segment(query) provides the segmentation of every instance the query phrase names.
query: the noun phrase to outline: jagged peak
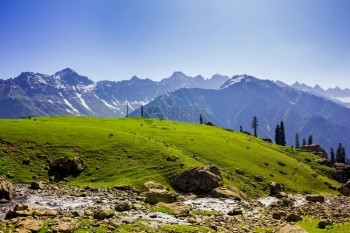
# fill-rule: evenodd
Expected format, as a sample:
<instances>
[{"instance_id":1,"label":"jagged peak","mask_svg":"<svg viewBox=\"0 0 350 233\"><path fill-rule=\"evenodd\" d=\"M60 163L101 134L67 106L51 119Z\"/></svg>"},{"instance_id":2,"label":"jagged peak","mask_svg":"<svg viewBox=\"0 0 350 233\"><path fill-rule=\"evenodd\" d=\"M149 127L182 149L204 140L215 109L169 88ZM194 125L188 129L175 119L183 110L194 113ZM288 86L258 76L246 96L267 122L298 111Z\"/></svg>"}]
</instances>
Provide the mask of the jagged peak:
<instances>
[{"instance_id":1,"label":"jagged peak","mask_svg":"<svg viewBox=\"0 0 350 233\"><path fill-rule=\"evenodd\" d=\"M246 74L241 74L243 75L236 75L234 76L226 82L219 88L222 89L223 89L233 85L241 82L245 80L245 82L252 81L252 80L256 80L258 79L252 76L250 76Z\"/></svg>"},{"instance_id":2,"label":"jagged peak","mask_svg":"<svg viewBox=\"0 0 350 233\"><path fill-rule=\"evenodd\" d=\"M69 68L64 68L66 69L62 69L62 70L55 73L55 75L59 75L59 76L63 75L72 74L77 74L73 69Z\"/></svg>"}]
</instances>

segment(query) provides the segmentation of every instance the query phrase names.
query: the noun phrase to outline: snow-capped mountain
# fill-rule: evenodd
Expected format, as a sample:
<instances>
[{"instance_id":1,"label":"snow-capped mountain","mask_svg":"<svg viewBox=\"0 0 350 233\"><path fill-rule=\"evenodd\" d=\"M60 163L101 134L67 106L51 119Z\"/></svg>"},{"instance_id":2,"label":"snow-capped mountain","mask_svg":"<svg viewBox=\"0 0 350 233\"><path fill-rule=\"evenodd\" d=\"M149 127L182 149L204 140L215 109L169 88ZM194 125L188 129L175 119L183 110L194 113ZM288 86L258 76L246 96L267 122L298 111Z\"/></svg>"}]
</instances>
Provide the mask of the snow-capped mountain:
<instances>
[{"instance_id":1,"label":"snow-capped mountain","mask_svg":"<svg viewBox=\"0 0 350 233\"><path fill-rule=\"evenodd\" d=\"M281 87L268 80L261 80L248 75L238 75L233 77L222 85L220 89L216 90L207 90L195 88L180 89L174 92L163 95L148 104L144 107L145 111L152 107L158 107L163 113L164 117L175 120L186 121L199 122L199 114L203 113L206 120L223 127L238 130L242 125L244 130L251 131L251 126L252 118L256 115L259 123L258 136L274 139L274 135L276 126L282 119L285 125L287 144L294 145L295 134L299 132L300 140L307 138L311 134L315 142L321 144L328 152L331 147L336 147L340 141L350 151L350 127L349 123L350 115L350 109L327 99L308 93L296 90L287 86ZM139 115L139 109L132 114Z\"/></svg>"},{"instance_id":2,"label":"snow-capped mountain","mask_svg":"<svg viewBox=\"0 0 350 233\"><path fill-rule=\"evenodd\" d=\"M346 88L342 89L338 87L333 88L323 89L318 85L316 85L313 87L307 85L302 83L296 82L293 84L289 86L294 89L306 92L319 96L323 97L336 102L342 104L347 107L350 108L350 89ZM274 82L279 86L284 87L289 85L279 81Z\"/></svg>"},{"instance_id":3,"label":"snow-capped mountain","mask_svg":"<svg viewBox=\"0 0 350 233\"><path fill-rule=\"evenodd\" d=\"M16 78L4 80L0 80L0 117L11 118L18 118L24 116L57 115L75 115L98 116L125 116L128 102L130 112L139 107L141 103L146 104L158 96L167 92L176 90L184 87L217 88L229 78L225 76L216 75L211 79L205 79L200 76L193 78L186 75L180 72L176 72L170 77L158 82L153 81L149 79L141 79L135 76L128 80L120 81L116 82L112 81L101 81L96 83L84 76L80 75L71 69L67 68L58 72L53 75L49 75L27 72L22 73Z\"/></svg>"}]
</instances>

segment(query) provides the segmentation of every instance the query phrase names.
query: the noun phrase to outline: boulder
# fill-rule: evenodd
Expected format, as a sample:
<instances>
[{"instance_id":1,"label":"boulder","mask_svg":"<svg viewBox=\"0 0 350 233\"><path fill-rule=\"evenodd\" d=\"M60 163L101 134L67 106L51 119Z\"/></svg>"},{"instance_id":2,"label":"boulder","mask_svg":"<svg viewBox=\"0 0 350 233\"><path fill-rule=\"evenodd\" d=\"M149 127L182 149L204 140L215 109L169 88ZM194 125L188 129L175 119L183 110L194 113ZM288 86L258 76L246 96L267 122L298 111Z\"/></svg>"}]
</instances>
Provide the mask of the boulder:
<instances>
[{"instance_id":1,"label":"boulder","mask_svg":"<svg viewBox=\"0 0 350 233\"><path fill-rule=\"evenodd\" d=\"M309 152L319 156L325 159L328 159L328 156L326 152L320 145L316 144L313 144L309 145L303 145L301 146L301 150Z\"/></svg>"},{"instance_id":2,"label":"boulder","mask_svg":"<svg viewBox=\"0 0 350 233\"><path fill-rule=\"evenodd\" d=\"M201 167L193 168L189 170L185 171L176 177L172 185L177 189L184 192L207 193L218 187L223 185L222 179L219 170L214 166L209 166L205 167Z\"/></svg>"},{"instance_id":3,"label":"boulder","mask_svg":"<svg viewBox=\"0 0 350 233\"><path fill-rule=\"evenodd\" d=\"M304 219L300 216L296 214L292 213L290 214L286 217L286 221L289 222L297 222L302 220Z\"/></svg>"},{"instance_id":4,"label":"boulder","mask_svg":"<svg viewBox=\"0 0 350 233\"><path fill-rule=\"evenodd\" d=\"M77 175L81 173L85 167L84 159L76 157L74 158L60 158L53 161L49 166L49 172L50 176L51 174L55 175L55 178L61 179L67 177L71 175Z\"/></svg>"},{"instance_id":5,"label":"boulder","mask_svg":"<svg viewBox=\"0 0 350 233\"><path fill-rule=\"evenodd\" d=\"M10 182L6 180L4 176L0 176L0 200L2 199L9 200L13 198L14 196L14 186Z\"/></svg>"},{"instance_id":6,"label":"boulder","mask_svg":"<svg viewBox=\"0 0 350 233\"><path fill-rule=\"evenodd\" d=\"M164 204L173 211L175 216L178 217L188 217L192 209L190 205L186 204L185 204L182 202L176 202L169 204Z\"/></svg>"},{"instance_id":7,"label":"boulder","mask_svg":"<svg viewBox=\"0 0 350 233\"><path fill-rule=\"evenodd\" d=\"M27 232L25 231L32 232L39 232L40 230L43 226L43 222L41 220L25 219L19 222L16 227L16 232Z\"/></svg>"},{"instance_id":8,"label":"boulder","mask_svg":"<svg viewBox=\"0 0 350 233\"><path fill-rule=\"evenodd\" d=\"M170 203L176 202L177 199L175 194L168 191L164 189L151 189L147 192L146 193L146 198L145 202L149 203L150 204L155 204L159 202Z\"/></svg>"},{"instance_id":9,"label":"boulder","mask_svg":"<svg viewBox=\"0 0 350 233\"><path fill-rule=\"evenodd\" d=\"M240 195L236 193L227 188L222 187L218 187L214 189L213 189L210 194L211 194L211 197L216 198L228 198L236 200L241 200Z\"/></svg>"},{"instance_id":10,"label":"boulder","mask_svg":"<svg viewBox=\"0 0 350 233\"><path fill-rule=\"evenodd\" d=\"M125 211L131 210L132 209L132 205L130 201L124 201L117 203L115 206L115 210L120 212Z\"/></svg>"},{"instance_id":11,"label":"boulder","mask_svg":"<svg viewBox=\"0 0 350 233\"><path fill-rule=\"evenodd\" d=\"M336 163L334 164L335 172L334 179L339 182L344 183L346 183L350 178L350 166L343 163Z\"/></svg>"},{"instance_id":12,"label":"boulder","mask_svg":"<svg viewBox=\"0 0 350 233\"><path fill-rule=\"evenodd\" d=\"M277 233L308 233L305 230L300 227L296 225L287 225L283 227L276 232Z\"/></svg>"},{"instance_id":13,"label":"boulder","mask_svg":"<svg viewBox=\"0 0 350 233\"><path fill-rule=\"evenodd\" d=\"M58 221L50 224L51 226L51 232L54 233L71 233L75 232L75 230L79 227L79 223L76 219L68 218L70 219L60 220Z\"/></svg>"},{"instance_id":14,"label":"boulder","mask_svg":"<svg viewBox=\"0 0 350 233\"><path fill-rule=\"evenodd\" d=\"M105 206L101 206L99 210L94 214L94 218L100 220L106 219L107 218L111 218L114 214L114 210L108 205L103 205Z\"/></svg>"},{"instance_id":15,"label":"boulder","mask_svg":"<svg viewBox=\"0 0 350 233\"><path fill-rule=\"evenodd\" d=\"M316 202L323 203L325 201L325 197L321 195L307 195L305 198L306 200L312 202Z\"/></svg>"},{"instance_id":16,"label":"boulder","mask_svg":"<svg viewBox=\"0 0 350 233\"><path fill-rule=\"evenodd\" d=\"M273 181L270 181L268 184L270 191L270 196L274 196L281 192L282 190L281 185Z\"/></svg>"},{"instance_id":17,"label":"boulder","mask_svg":"<svg viewBox=\"0 0 350 233\"><path fill-rule=\"evenodd\" d=\"M44 189L44 186L42 182L40 181L35 181L31 183L30 188L31 189L37 190L40 189L40 190Z\"/></svg>"},{"instance_id":18,"label":"boulder","mask_svg":"<svg viewBox=\"0 0 350 233\"><path fill-rule=\"evenodd\" d=\"M320 220L318 224L318 228L323 229L327 228L326 227L326 226L333 225L333 222L331 220L325 219L321 219L323 220Z\"/></svg>"},{"instance_id":19,"label":"boulder","mask_svg":"<svg viewBox=\"0 0 350 233\"><path fill-rule=\"evenodd\" d=\"M26 204L17 204L14 209L14 215L17 216L24 216L22 217L32 216L34 215L35 209L34 207Z\"/></svg>"}]
</instances>

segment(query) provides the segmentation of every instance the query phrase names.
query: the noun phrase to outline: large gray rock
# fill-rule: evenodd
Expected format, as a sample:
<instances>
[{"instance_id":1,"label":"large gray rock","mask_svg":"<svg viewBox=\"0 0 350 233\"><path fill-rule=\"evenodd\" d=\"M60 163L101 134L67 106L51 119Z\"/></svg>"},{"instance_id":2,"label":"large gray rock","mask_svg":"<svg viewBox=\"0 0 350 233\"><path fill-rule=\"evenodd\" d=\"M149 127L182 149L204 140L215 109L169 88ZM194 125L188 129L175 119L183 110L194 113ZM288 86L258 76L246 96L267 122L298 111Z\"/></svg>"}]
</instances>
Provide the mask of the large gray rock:
<instances>
[{"instance_id":1,"label":"large gray rock","mask_svg":"<svg viewBox=\"0 0 350 233\"><path fill-rule=\"evenodd\" d=\"M177 199L176 194L170 192L165 189L151 189L147 192L146 193L146 198L145 202L152 204L156 204L160 202L167 203L171 203L176 202Z\"/></svg>"},{"instance_id":2,"label":"large gray rock","mask_svg":"<svg viewBox=\"0 0 350 233\"><path fill-rule=\"evenodd\" d=\"M94 215L94 218L99 220L103 220L104 219L113 217L114 213L114 210L110 207L112 206L106 205L102 206L101 207Z\"/></svg>"},{"instance_id":3,"label":"large gray rock","mask_svg":"<svg viewBox=\"0 0 350 233\"><path fill-rule=\"evenodd\" d=\"M189 170L185 171L176 177L172 185L177 189L184 192L207 193L218 187L223 185L222 179L219 170L214 166L209 166L205 167L201 167L193 168Z\"/></svg>"},{"instance_id":4,"label":"large gray rock","mask_svg":"<svg viewBox=\"0 0 350 233\"><path fill-rule=\"evenodd\" d=\"M13 183L11 183L4 178L6 177L0 176L0 200L3 199L9 200L13 198L14 196L14 188L12 184Z\"/></svg>"},{"instance_id":5,"label":"large gray rock","mask_svg":"<svg viewBox=\"0 0 350 233\"><path fill-rule=\"evenodd\" d=\"M57 159L52 162L49 167L50 167L49 173L55 175L56 178L63 178L72 175L77 175L81 173L85 167L85 164L83 159L78 157L72 158L62 158L64 157Z\"/></svg>"}]
</instances>

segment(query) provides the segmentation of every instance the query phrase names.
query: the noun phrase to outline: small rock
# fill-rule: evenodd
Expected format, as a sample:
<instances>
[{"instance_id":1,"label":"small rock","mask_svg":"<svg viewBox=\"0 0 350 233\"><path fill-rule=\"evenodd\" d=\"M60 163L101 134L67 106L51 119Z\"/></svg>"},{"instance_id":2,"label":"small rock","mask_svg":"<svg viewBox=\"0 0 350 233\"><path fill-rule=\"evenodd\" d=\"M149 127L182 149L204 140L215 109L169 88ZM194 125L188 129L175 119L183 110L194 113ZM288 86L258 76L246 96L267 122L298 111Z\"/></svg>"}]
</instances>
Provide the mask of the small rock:
<instances>
[{"instance_id":1,"label":"small rock","mask_svg":"<svg viewBox=\"0 0 350 233\"><path fill-rule=\"evenodd\" d=\"M278 230L276 233L308 233L300 227L295 225L288 225L286 226L285 226Z\"/></svg>"},{"instance_id":2,"label":"small rock","mask_svg":"<svg viewBox=\"0 0 350 233\"><path fill-rule=\"evenodd\" d=\"M227 214L231 216L240 215L243 213L243 210L238 208L236 208L232 210L227 213Z\"/></svg>"},{"instance_id":3,"label":"small rock","mask_svg":"<svg viewBox=\"0 0 350 233\"><path fill-rule=\"evenodd\" d=\"M286 219L286 221L291 222L297 222L302 220L304 219L300 216L293 213L291 214L289 214Z\"/></svg>"},{"instance_id":4,"label":"small rock","mask_svg":"<svg viewBox=\"0 0 350 233\"><path fill-rule=\"evenodd\" d=\"M282 191L281 185L275 182L271 181L268 184L270 190L270 194L271 196L275 196L276 195Z\"/></svg>"},{"instance_id":5,"label":"small rock","mask_svg":"<svg viewBox=\"0 0 350 233\"><path fill-rule=\"evenodd\" d=\"M44 186L42 182L40 181L35 181L31 183L30 188L31 189L37 190L41 189L40 190L44 189Z\"/></svg>"},{"instance_id":6,"label":"small rock","mask_svg":"<svg viewBox=\"0 0 350 233\"><path fill-rule=\"evenodd\" d=\"M283 211L281 211L273 213L273 218L276 219L281 219L282 217L286 217L287 214Z\"/></svg>"},{"instance_id":7,"label":"small rock","mask_svg":"<svg viewBox=\"0 0 350 233\"><path fill-rule=\"evenodd\" d=\"M196 224L197 222L197 221L196 217L192 216L190 217L189 218L188 216L187 221L192 224Z\"/></svg>"},{"instance_id":8,"label":"small rock","mask_svg":"<svg viewBox=\"0 0 350 233\"><path fill-rule=\"evenodd\" d=\"M323 220L320 220L318 224L318 228L323 229L325 229L327 225L328 226L333 224L334 223L330 220L326 219L321 219Z\"/></svg>"},{"instance_id":9,"label":"small rock","mask_svg":"<svg viewBox=\"0 0 350 233\"><path fill-rule=\"evenodd\" d=\"M176 194L175 194L163 189L150 189L146 194L146 202L151 204L155 204L159 202L170 203L172 203L176 201Z\"/></svg>"},{"instance_id":10,"label":"small rock","mask_svg":"<svg viewBox=\"0 0 350 233\"><path fill-rule=\"evenodd\" d=\"M284 192L280 192L276 194L276 197L279 198L284 198L289 196Z\"/></svg>"},{"instance_id":11,"label":"small rock","mask_svg":"<svg viewBox=\"0 0 350 233\"><path fill-rule=\"evenodd\" d=\"M14 189L13 184L6 180L4 176L0 176L0 199L4 199L9 200L13 198L14 194Z\"/></svg>"},{"instance_id":12,"label":"small rock","mask_svg":"<svg viewBox=\"0 0 350 233\"><path fill-rule=\"evenodd\" d=\"M308 195L305 197L307 201L313 202L317 202L322 203L325 201L325 197L321 195Z\"/></svg>"},{"instance_id":13,"label":"small rock","mask_svg":"<svg viewBox=\"0 0 350 233\"><path fill-rule=\"evenodd\" d=\"M127 201L123 201L118 203L115 205L115 210L120 212L125 211L131 210L132 209L132 205L131 202Z\"/></svg>"},{"instance_id":14,"label":"small rock","mask_svg":"<svg viewBox=\"0 0 350 233\"><path fill-rule=\"evenodd\" d=\"M211 191L211 196L214 198L228 198L236 200L241 200L241 197L240 199L239 194L235 193L229 189L227 188L222 187L218 187Z\"/></svg>"},{"instance_id":15,"label":"small rock","mask_svg":"<svg viewBox=\"0 0 350 233\"><path fill-rule=\"evenodd\" d=\"M114 210L108 205L104 205L106 206L102 206L94 215L94 219L95 218L99 220L101 220L112 217L114 214Z\"/></svg>"}]
</instances>

